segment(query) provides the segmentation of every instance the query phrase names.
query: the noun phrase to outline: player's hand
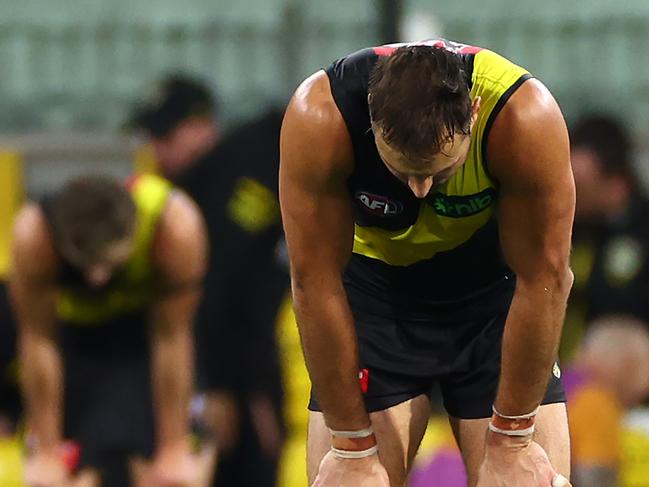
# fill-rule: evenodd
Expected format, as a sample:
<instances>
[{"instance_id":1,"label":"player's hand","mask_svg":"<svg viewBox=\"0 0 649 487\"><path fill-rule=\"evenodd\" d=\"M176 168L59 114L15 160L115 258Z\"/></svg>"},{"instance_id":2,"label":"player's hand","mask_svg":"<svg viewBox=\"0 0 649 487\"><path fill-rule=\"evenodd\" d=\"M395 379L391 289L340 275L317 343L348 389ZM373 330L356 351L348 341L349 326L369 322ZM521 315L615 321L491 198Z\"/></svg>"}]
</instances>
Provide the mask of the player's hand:
<instances>
[{"instance_id":1,"label":"player's hand","mask_svg":"<svg viewBox=\"0 0 649 487\"><path fill-rule=\"evenodd\" d=\"M478 474L478 481L475 487L571 487L569 481L555 471L550 462L546 453L540 445L533 441L531 436L525 437L511 437L488 431L485 449L485 455Z\"/></svg>"},{"instance_id":2,"label":"player's hand","mask_svg":"<svg viewBox=\"0 0 649 487\"><path fill-rule=\"evenodd\" d=\"M188 443L184 441L178 444L162 448L156 453L150 466L144 474L143 479L145 479L142 485L148 487L194 487L198 480L198 466L195 459L190 450Z\"/></svg>"},{"instance_id":3,"label":"player's hand","mask_svg":"<svg viewBox=\"0 0 649 487\"><path fill-rule=\"evenodd\" d=\"M25 482L28 487L63 487L67 486L68 478L68 472L59 450L50 452L36 452L26 459L25 470Z\"/></svg>"},{"instance_id":4,"label":"player's hand","mask_svg":"<svg viewBox=\"0 0 649 487\"><path fill-rule=\"evenodd\" d=\"M389 487L390 484L387 472L381 463L377 454L361 459L343 459L336 457L330 450L324 458L319 467L318 474L311 487Z\"/></svg>"}]
</instances>

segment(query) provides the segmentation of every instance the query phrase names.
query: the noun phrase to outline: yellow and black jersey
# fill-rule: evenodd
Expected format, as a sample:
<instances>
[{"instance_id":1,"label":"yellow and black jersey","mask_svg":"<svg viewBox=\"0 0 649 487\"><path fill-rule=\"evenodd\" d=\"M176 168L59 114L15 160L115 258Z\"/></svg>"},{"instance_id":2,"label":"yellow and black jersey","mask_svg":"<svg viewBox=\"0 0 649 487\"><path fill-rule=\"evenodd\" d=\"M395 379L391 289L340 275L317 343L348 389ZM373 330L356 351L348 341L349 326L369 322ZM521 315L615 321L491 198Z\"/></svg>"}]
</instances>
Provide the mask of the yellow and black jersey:
<instances>
[{"instance_id":1,"label":"yellow and black jersey","mask_svg":"<svg viewBox=\"0 0 649 487\"><path fill-rule=\"evenodd\" d=\"M106 285L96 288L88 286L81 271L63 261L58 279L57 314L60 321L67 324L82 325L102 324L122 319L127 316L139 315L146 310L154 298L159 287L151 260L151 250L158 222L162 214L172 190L170 183L154 175L142 175L130 179L127 184L136 206L136 220L135 241L132 253L125 264L117 270L112 278ZM57 194L53 194L44 199L41 204L46 220L51 226L50 206Z\"/></svg>"},{"instance_id":2,"label":"yellow and black jersey","mask_svg":"<svg viewBox=\"0 0 649 487\"><path fill-rule=\"evenodd\" d=\"M346 284L377 296L404 297L410 302L439 303L454 302L480 293L498 283L513 282L511 270L505 264L500 251L498 233L493 214L498 197L498 183L490 175L487 167L486 144L491 126L502 107L519 86L531 76L526 70L489 50L442 40L417 43L447 49L460 57L463 63L472 100L481 97L481 108L473 132L468 160L441 188L437 188L424 199L417 199L407 186L393 176L380 159L371 129L367 99L369 75L380 56L387 56L404 44L397 44L361 50L337 61L326 69L334 99L345 121L352 141L354 153L354 171L347 184L355 211L355 229L353 255L346 273Z\"/></svg>"}]
</instances>

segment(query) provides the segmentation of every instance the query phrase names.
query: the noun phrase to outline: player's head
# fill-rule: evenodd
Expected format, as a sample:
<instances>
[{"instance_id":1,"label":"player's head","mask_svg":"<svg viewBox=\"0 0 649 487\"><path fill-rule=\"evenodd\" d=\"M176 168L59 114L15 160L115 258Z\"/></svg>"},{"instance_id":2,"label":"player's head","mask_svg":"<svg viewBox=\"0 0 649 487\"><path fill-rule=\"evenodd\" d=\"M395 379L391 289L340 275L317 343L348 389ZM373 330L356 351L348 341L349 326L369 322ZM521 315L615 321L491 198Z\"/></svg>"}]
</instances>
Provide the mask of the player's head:
<instances>
[{"instance_id":1,"label":"player's head","mask_svg":"<svg viewBox=\"0 0 649 487\"><path fill-rule=\"evenodd\" d=\"M374 136L379 154L390 171L407 185L417 197L425 197L433 186L442 185L466 161L470 145L471 131L477 117L480 100L472 101L467 78L460 57L446 49L428 46L405 46L378 60L370 76L368 100Z\"/></svg>"},{"instance_id":2,"label":"player's head","mask_svg":"<svg viewBox=\"0 0 649 487\"><path fill-rule=\"evenodd\" d=\"M576 217L582 220L602 221L606 219L607 213L615 209L620 201L624 201L635 188L635 184L631 161L631 145L630 138L624 126L613 117L606 115L592 115L581 119L571 129L571 157L577 192Z\"/></svg>"},{"instance_id":3,"label":"player's head","mask_svg":"<svg viewBox=\"0 0 649 487\"><path fill-rule=\"evenodd\" d=\"M134 127L144 130L150 139L161 171L167 177L176 177L217 142L219 135L217 120L217 103L214 95L206 85L195 79L184 75L171 75L161 81L151 100L137 107L130 123Z\"/></svg>"},{"instance_id":4,"label":"player's head","mask_svg":"<svg viewBox=\"0 0 649 487\"><path fill-rule=\"evenodd\" d=\"M51 201L52 230L57 248L65 260L83 273L88 284L97 287L104 285L110 280L115 270L126 262L133 250L136 218L136 207L128 190L119 182L111 178L100 176L82 176L69 181Z\"/></svg>"},{"instance_id":5,"label":"player's head","mask_svg":"<svg viewBox=\"0 0 649 487\"><path fill-rule=\"evenodd\" d=\"M577 362L583 366L595 379L615 392L620 402L626 407L632 407L648 397L649 393L649 325L630 316L620 315L607 315L599 318L590 324L577 356Z\"/></svg>"}]
</instances>

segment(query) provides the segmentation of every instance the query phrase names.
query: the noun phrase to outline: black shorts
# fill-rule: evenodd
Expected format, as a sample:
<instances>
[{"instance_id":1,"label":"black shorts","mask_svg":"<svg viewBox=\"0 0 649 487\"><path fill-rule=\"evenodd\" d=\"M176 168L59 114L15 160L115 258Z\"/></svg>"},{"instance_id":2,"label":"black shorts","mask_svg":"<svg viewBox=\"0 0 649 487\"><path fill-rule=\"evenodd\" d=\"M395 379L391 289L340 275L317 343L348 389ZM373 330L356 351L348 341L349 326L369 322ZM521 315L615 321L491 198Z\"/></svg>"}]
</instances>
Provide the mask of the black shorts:
<instances>
[{"instance_id":1,"label":"black shorts","mask_svg":"<svg viewBox=\"0 0 649 487\"><path fill-rule=\"evenodd\" d=\"M145 323L125 320L120 323L112 323L95 327L78 327L68 324L61 329L64 367L64 433L66 438L75 442L80 448L79 468L92 467L101 471L115 464L117 458L126 462L128 458L137 457L149 458L153 454L154 440L154 422L147 332Z\"/></svg>"},{"instance_id":2,"label":"black shorts","mask_svg":"<svg viewBox=\"0 0 649 487\"><path fill-rule=\"evenodd\" d=\"M423 394L429 395L439 386L447 414L464 420L491 417L500 372L502 335L513 293L514 279L510 277L482 294L465 301L436 306L434 309L396 310L393 303L375 299L351 285L346 285L348 297L355 319L358 338L361 369L365 369L366 383L365 403L369 412L383 410ZM548 372L550 380L543 404L565 402L565 396L557 368ZM321 411L312 391L309 410Z\"/></svg>"}]
</instances>

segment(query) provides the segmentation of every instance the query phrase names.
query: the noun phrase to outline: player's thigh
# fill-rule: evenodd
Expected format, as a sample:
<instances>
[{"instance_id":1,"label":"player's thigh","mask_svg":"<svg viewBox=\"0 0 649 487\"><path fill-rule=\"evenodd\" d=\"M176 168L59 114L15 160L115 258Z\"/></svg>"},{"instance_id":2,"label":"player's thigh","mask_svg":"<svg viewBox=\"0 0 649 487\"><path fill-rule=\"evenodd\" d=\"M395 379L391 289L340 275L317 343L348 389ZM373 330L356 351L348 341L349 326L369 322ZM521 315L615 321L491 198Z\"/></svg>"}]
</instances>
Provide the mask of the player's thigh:
<instances>
[{"instance_id":1,"label":"player's thigh","mask_svg":"<svg viewBox=\"0 0 649 487\"><path fill-rule=\"evenodd\" d=\"M569 478L570 472L570 444L566 408L564 403L555 403L541 406L536 421L535 441L539 443L547 453L554 468L560 473ZM477 478L477 473L484 454L484 445L486 432L490 418L480 419L460 419L451 417L450 421L455 435L461 450L464 462L466 466L469 480L469 487L475 485Z\"/></svg>"},{"instance_id":2,"label":"player's thigh","mask_svg":"<svg viewBox=\"0 0 649 487\"><path fill-rule=\"evenodd\" d=\"M377 439L381 461L388 471L392 487L401 487L405 486L407 475L426 428L430 411L429 400L425 395L421 395L385 410L370 413L371 420ZM330 448L331 442L330 434L325 424L323 413L310 411L307 456L307 465L309 485L313 483L320 463Z\"/></svg>"}]
</instances>

